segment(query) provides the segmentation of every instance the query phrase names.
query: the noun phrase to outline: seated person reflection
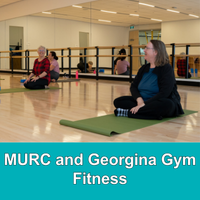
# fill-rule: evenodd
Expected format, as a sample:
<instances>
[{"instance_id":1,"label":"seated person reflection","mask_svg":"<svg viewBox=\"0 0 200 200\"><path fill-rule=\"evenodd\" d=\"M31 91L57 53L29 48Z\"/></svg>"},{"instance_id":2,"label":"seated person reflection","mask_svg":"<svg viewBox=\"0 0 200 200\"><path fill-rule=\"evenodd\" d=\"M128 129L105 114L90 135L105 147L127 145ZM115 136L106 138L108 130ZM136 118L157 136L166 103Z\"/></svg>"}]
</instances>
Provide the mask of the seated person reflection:
<instances>
[{"instance_id":1,"label":"seated person reflection","mask_svg":"<svg viewBox=\"0 0 200 200\"><path fill-rule=\"evenodd\" d=\"M179 77L185 78L186 76L186 66L187 68L186 57L184 55L187 55L183 52L179 55L182 55L182 56L179 60L178 58L177 65L177 73ZM191 75L189 71L190 67L188 63L188 78L191 78Z\"/></svg>"},{"instance_id":2,"label":"seated person reflection","mask_svg":"<svg viewBox=\"0 0 200 200\"><path fill-rule=\"evenodd\" d=\"M25 96L29 99L33 106L33 109L29 110L33 119L34 119L33 112L35 113L35 116L38 120L39 125L40 129L42 128L46 129L46 126L51 113L51 111L54 116L54 113L58 104L59 100L60 90L58 89L54 89L56 90L46 90L40 91L39 90L40 94L39 96L38 93L32 94L28 92L25 92L24 95ZM40 134L45 133L45 130L39 132L42 133ZM56 83L52 83L56 86L58 86L58 84Z\"/></svg>"},{"instance_id":3,"label":"seated person reflection","mask_svg":"<svg viewBox=\"0 0 200 200\"><path fill-rule=\"evenodd\" d=\"M57 57L55 52L53 51L51 51L48 56L48 58L50 62L50 70L51 80L52 82L56 82L58 80L60 72L59 69L59 65L57 61L58 59L58 57Z\"/></svg>"},{"instance_id":4,"label":"seated person reflection","mask_svg":"<svg viewBox=\"0 0 200 200\"><path fill-rule=\"evenodd\" d=\"M85 71L85 63L84 63L82 58L80 58L80 61L77 65L78 71L82 73L84 73ZM93 62L92 61L88 61L88 63L86 65L86 70L88 71L85 72L90 73L93 73L92 66L93 66Z\"/></svg>"},{"instance_id":5,"label":"seated person reflection","mask_svg":"<svg viewBox=\"0 0 200 200\"><path fill-rule=\"evenodd\" d=\"M145 53L145 58L149 63L142 66L139 70L130 88L132 96L123 96L118 98L114 100L114 105L116 108L114 112L116 116L123 116L131 118L146 119L161 119L165 117L174 117L184 113L181 106L179 92L178 94L173 68L169 63L169 59L167 53L166 48L164 43L158 40L151 40L147 45L144 51Z\"/></svg>"},{"instance_id":6,"label":"seated person reflection","mask_svg":"<svg viewBox=\"0 0 200 200\"><path fill-rule=\"evenodd\" d=\"M115 74L117 70L118 75L128 75L130 74L129 67L130 69L130 65L129 62L125 60L127 58L125 57L120 57L117 61L116 66L114 70L114 74ZM125 49L121 49L119 53L121 55L126 55L126 51Z\"/></svg>"},{"instance_id":7,"label":"seated person reflection","mask_svg":"<svg viewBox=\"0 0 200 200\"><path fill-rule=\"evenodd\" d=\"M44 89L49 85L50 81L50 64L49 60L45 57L46 48L42 46L40 46L37 52L39 56L39 58L38 58L34 61L34 65L32 73L29 75L28 79L24 82L24 86L28 89ZM33 78L31 77L36 76Z\"/></svg>"},{"instance_id":8,"label":"seated person reflection","mask_svg":"<svg viewBox=\"0 0 200 200\"><path fill-rule=\"evenodd\" d=\"M118 57L114 60L114 74L116 74L116 71L117 61L121 59L122 58ZM120 54L120 50L118 54L119 56Z\"/></svg>"}]
</instances>

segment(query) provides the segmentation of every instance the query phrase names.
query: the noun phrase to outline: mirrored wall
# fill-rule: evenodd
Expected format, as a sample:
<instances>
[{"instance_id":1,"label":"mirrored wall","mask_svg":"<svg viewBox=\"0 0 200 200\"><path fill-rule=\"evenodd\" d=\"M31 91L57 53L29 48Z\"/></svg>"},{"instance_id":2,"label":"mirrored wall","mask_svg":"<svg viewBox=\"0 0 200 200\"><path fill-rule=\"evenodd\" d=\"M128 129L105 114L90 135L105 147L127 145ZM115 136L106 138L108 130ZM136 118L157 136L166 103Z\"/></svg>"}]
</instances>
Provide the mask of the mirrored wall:
<instances>
[{"instance_id":1,"label":"mirrored wall","mask_svg":"<svg viewBox=\"0 0 200 200\"><path fill-rule=\"evenodd\" d=\"M162 40L168 44L178 42L187 42L196 43L200 41L196 26L200 21L189 16L189 11L184 10L184 6L179 8L183 10L180 16L166 10L172 6L165 4L161 1L152 6L151 0L147 0L148 6L138 1L130 0L100 0L97 1L65 7L53 10L48 10L30 15L0 22L0 51L19 50L36 50L41 44L50 50L52 49L56 52L58 56L65 56L69 55L68 47L74 48L69 54L74 55L86 54L88 57L84 61L93 63L94 70L96 66L96 48L91 48L84 52L84 49L75 49L81 47L94 47L98 46L111 48L103 48L99 49L99 55L118 55L120 48L124 46L126 50L126 54L130 56L130 48L126 47L129 45L146 45L152 39ZM104 74L112 74L112 56L108 57L100 57L99 62L99 68L104 70ZM7 58L10 54L2 52L0 62L0 70L11 69L11 61ZM13 61L14 70L25 70L27 66L24 58L15 58ZM133 74L137 73L138 68L145 63L144 57L133 58ZM59 63L68 73L69 63L69 57L59 57ZM72 72L76 72L77 65L80 61L80 57L71 57L71 64ZM29 61L29 66L32 70L33 63L37 55L37 51L30 51L28 56L32 56ZM179 35L179 28L181 32L187 24L191 24L192 31L186 30L184 35ZM140 55L144 55L143 48L133 49L133 54ZM197 55L200 54L200 48L191 48L190 52ZM16 52L12 55L19 56L26 56L25 52ZM184 47L177 49L176 54L186 50ZM191 5L191 9L194 10L195 5ZM169 48L167 53L171 54L171 49ZM130 62L130 57L125 58ZM118 46L113 49L114 53L112 51L113 46ZM177 22L180 27L176 28ZM174 27L175 33L171 32ZM175 3L179 1L175 0Z\"/></svg>"}]
</instances>

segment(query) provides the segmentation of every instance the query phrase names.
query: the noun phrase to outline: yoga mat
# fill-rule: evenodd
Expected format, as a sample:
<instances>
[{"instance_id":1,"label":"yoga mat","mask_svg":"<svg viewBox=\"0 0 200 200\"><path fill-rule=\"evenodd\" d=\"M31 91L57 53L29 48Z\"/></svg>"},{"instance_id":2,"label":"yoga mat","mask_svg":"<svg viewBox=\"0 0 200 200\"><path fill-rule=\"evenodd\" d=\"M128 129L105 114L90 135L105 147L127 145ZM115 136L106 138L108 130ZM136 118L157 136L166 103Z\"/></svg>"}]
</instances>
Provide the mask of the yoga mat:
<instances>
[{"instance_id":1,"label":"yoga mat","mask_svg":"<svg viewBox=\"0 0 200 200\"><path fill-rule=\"evenodd\" d=\"M139 119L124 117L117 117L113 114L109 114L111 115L106 115L104 116L86 119L72 122L74 121L64 120L65 119L60 120L60 124L63 125L83 130L100 134L108 136L110 136L114 134L119 134L143 128L170 120L176 118L165 118L161 120L149 120ZM182 115L178 117L177 118L186 116L195 113L197 113L197 111L184 110L185 114Z\"/></svg>"},{"instance_id":2,"label":"yoga mat","mask_svg":"<svg viewBox=\"0 0 200 200\"><path fill-rule=\"evenodd\" d=\"M37 91L40 90L51 90L60 89L62 88L55 87L51 87L48 89L36 89L32 90L24 88L18 88L6 89L2 89L0 92L0 94L6 93L10 93L23 92Z\"/></svg>"},{"instance_id":3,"label":"yoga mat","mask_svg":"<svg viewBox=\"0 0 200 200\"><path fill-rule=\"evenodd\" d=\"M57 82L73 82L80 81L80 79L61 79L59 80L58 78Z\"/></svg>"}]
</instances>

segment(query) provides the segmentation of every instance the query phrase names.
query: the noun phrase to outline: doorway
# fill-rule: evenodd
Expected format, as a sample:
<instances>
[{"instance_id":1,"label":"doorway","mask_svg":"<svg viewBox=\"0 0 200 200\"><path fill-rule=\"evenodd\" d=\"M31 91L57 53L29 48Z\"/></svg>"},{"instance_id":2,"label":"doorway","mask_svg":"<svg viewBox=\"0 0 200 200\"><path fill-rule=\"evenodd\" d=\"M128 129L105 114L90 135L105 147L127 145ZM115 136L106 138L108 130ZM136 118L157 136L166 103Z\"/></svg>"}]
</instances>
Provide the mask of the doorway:
<instances>
[{"instance_id":1,"label":"doorway","mask_svg":"<svg viewBox=\"0 0 200 200\"><path fill-rule=\"evenodd\" d=\"M87 32L79 32L79 47L88 47L89 45L89 33ZM83 56L84 54L84 50L80 50L80 52ZM86 56L86 62L88 62L88 58ZM88 52L86 51L87 56L88 54Z\"/></svg>"},{"instance_id":2,"label":"doorway","mask_svg":"<svg viewBox=\"0 0 200 200\"><path fill-rule=\"evenodd\" d=\"M145 45L149 42L151 41L149 40L161 40L161 30L141 30L143 31L139 31L139 45ZM145 64L145 60L144 57L140 57L140 64L141 66ZM144 50L145 49L140 48L140 50L139 54L141 55L145 55Z\"/></svg>"},{"instance_id":3,"label":"doorway","mask_svg":"<svg viewBox=\"0 0 200 200\"><path fill-rule=\"evenodd\" d=\"M9 49L10 51L15 50L22 50L23 48L23 27L11 26L9 28ZM22 69L22 58L14 58L13 61L13 69ZM20 53L13 53L14 56L20 56L22 55L21 51ZM10 63L10 65L10 70L12 67Z\"/></svg>"}]
</instances>

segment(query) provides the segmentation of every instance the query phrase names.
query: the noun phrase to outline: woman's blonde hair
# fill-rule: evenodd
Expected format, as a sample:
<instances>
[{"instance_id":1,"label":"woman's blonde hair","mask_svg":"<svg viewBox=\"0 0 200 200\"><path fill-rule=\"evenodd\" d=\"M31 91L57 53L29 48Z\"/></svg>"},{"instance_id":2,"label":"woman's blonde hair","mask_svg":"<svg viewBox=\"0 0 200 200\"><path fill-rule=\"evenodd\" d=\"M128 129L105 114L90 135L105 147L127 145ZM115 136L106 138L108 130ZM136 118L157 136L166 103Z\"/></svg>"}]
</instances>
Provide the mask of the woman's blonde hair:
<instances>
[{"instance_id":1,"label":"woman's blonde hair","mask_svg":"<svg viewBox=\"0 0 200 200\"><path fill-rule=\"evenodd\" d=\"M169 63L169 59L166 49L165 45L162 41L158 40L150 40L150 41L153 45L154 49L157 53L155 61L155 65L158 66L164 66L164 65Z\"/></svg>"}]
</instances>

